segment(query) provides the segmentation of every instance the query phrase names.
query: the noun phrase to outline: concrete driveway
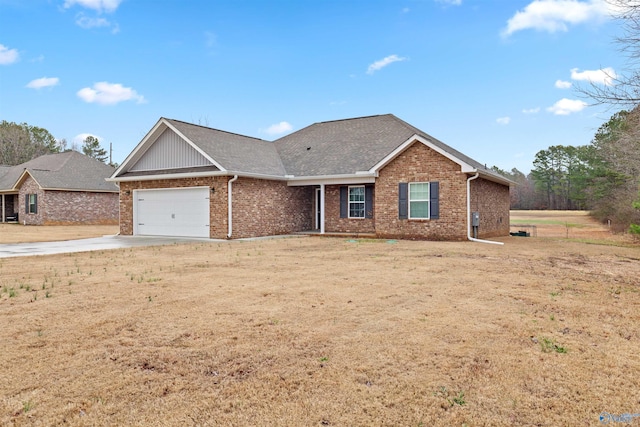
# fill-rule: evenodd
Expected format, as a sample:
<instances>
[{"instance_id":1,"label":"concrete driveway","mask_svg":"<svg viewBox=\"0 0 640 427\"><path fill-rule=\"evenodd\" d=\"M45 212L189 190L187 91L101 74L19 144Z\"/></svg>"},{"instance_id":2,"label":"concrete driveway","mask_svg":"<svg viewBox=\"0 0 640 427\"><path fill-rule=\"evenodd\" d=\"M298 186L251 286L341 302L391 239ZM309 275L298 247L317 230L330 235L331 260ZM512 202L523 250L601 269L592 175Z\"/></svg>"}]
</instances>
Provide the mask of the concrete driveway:
<instances>
[{"instance_id":1,"label":"concrete driveway","mask_svg":"<svg viewBox=\"0 0 640 427\"><path fill-rule=\"evenodd\" d=\"M105 236L103 237L63 241L28 243L6 244L0 244L0 258L27 256L59 254L125 248L145 246L166 245L178 243L195 242L213 242L217 240L209 239L197 239L170 237L117 236Z\"/></svg>"}]
</instances>

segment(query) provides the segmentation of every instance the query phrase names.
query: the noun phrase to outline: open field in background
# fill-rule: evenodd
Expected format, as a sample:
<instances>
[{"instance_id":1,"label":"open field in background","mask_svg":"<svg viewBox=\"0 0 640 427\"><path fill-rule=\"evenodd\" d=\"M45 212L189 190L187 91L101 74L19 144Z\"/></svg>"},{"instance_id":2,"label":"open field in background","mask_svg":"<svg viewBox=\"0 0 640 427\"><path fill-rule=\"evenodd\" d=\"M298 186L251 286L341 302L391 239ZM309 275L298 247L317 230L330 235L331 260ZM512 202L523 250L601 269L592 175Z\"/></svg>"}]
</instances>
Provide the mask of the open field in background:
<instances>
[{"instance_id":1,"label":"open field in background","mask_svg":"<svg viewBox=\"0 0 640 427\"><path fill-rule=\"evenodd\" d=\"M240 242L211 242L29 258L0 259L0 425L56 425L343 426L347 425L428 426L598 425L599 413L640 413L640 247L613 240L603 244L575 240L571 239L504 237L505 246L465 242L447 243L308 237ZM538 236L547 225L539 223Z\"/></svg>"}]
</instances>

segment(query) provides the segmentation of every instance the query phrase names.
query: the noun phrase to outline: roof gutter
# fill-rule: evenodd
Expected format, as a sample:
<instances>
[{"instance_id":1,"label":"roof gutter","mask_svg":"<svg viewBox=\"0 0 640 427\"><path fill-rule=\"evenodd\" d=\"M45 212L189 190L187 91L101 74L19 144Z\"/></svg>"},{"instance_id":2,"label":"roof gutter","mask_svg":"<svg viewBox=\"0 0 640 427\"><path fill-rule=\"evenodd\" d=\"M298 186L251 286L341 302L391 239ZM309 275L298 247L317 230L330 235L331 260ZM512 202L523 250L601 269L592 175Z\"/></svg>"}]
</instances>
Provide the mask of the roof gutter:
<instances>
[{"instance_id":1,"label":"roof gutter","mask_svg":"<svg viewBox=\"0 0 640 427\"><path fill-rule=\"evenodd\" d=\"M232 183L238 179L238 175L234 175L234 177L228 181L228 230L227 239L230 239L232 235L233 228L232 221Z\"/></svg>"},{"instance_id":2,"label":"roof gutter","mask_svg":"<svg viewBox=\"0 0 640 427\"><path fill-rule=\"evenodd\" d=\"M468 178L467 181L467 236L468 240L481 243L495 244L500 245L504 245L504 242L500 242L478 239L471 237L471 201L470 182L478 178L480 174L476 171L475 175Z\"/></svg>"},{"instance_id":3,"label":"roof gutter","mask_svg":"<svg viewBox=\"0 0 640 427\"><path fill-rule=\"evenodd\" d=\"M233 171L222 170L220 171L194 172L146 175L119 177L115 177L106 178L106 181L113 182L148 181L162 179L171 179L190 178L205 177L228 176L235 175L247 178L251 178L283 181L287 179L285 176L269 175L265 174L237 172Z\"/></svg>"}]
</instances>

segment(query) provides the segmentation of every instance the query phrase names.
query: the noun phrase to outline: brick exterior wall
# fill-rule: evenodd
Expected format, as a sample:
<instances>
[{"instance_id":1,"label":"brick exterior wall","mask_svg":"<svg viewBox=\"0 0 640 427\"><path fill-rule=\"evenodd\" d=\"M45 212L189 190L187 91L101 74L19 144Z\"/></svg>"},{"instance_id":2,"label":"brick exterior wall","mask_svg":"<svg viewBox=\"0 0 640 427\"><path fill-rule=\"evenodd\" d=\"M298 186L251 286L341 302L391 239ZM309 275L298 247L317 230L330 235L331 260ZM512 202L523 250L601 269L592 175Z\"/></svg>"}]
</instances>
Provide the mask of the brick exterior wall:
<instances>
[{"instance_id":1,"label":"brick exterior wall","mask_svg":"<svg viewBox=\"0 0 640 427\"><path fill-rule=\"evenodd\" d=\"M340 185L329 185L325 187L325 232L343 233L360 234L375 233L376 231L374 219L362 218L340 218ZM374 217L376 212L375 203L375 188L374 191L374 208L373 206Z\"/></svg>"},{"instance_id":2,"label":"brick exterior wall","mask_svg":"<svg viewBox=\"0 0 640 427\"><path fill-rule=\"evenodd\" d=\"M44 202L45 204L44 190L41 190L39 186L31 176L28 176L22 184L19 190L18 205L19 219L20 223L27 225L44 225ZM37 213L34 214L25 212L25 201L28 194L37 194Z\"/></svg>"},{"instance_id":3,"label":"brick exterior wall","mask_svg":"<svg viewBox=\"0 0 640 427\"><path fill-rule=\"evenodd\" d=\"M79 191L42 190L29 175L22 184L19 190L17 205L13 207L19 214L19 221L26 225L67 225L86 224L90 225L101 224L118 224L118 193L102 193ZM37 213L26 213L26 199L29 194L37 194Z\"/></svg>"},{"instance_id":4,"label":"brick exterior wall","mask_svg":"<svg viewBox=\"0 0 640 427\"><path fill-rule=\"evenodd\" d=\"M233 200L233 238L289 234L294 232L311 230L313 221L313 201L314 193L312 187L289 187L284 181L273 181L244 178L240 178L232 184Z\"/></svg>"},{"instance_id":5,"label":"brick exterior wall","mask_svg":"<svg viewBox=\"0 0 640 427\"><path fill-rule=\"evenodd\" d=\"M112 193L57 191L45 191L42 205L38 199L39 210L43 208L44 222L45 225L75 225L80 224L103 225L118 224L118 193Z\"/></svg>"},{"instance_id":6,"label":"brick exterior wall","mask_svg":"<svg viewBox=\"0 0 640 427\"><path fill-rule=\"evenodd\" d=\"M420 142L416 142L382 169L376 181L373 196L373 219L340 218L340 185L329 185L325 186L325 232L364 234L374 233L380 237L392 238L436 240L465 240L467 236L466 174L460 171L460 166ZM273 181L248 178L240 178L233 183L233 229L232 238L238 238L285 234L314 229L315 186L289 187L284 181ZM120 182L120 234L133 235L133 191L137 189L150 189L207 186L215 188L210 199L210 238L227 238L228 228L227 214L228 204L227 184L231 177L224 176L125 182ZM479 238L509 235L509 187L481 179L471 181L472 199L472 211L480 211L481 219ZM398 219L398 182L428 182L439 181L439 196L440 214L438 219L420 220Z\"/></svg>"},{"instance_id":7,"label":"brick exterior wall","mask_svg":"<svg viewBox=\"0 0 640 427\"><path fill-rule=\"evenodd\" d=\"M509 235L509 230L510 216L509 212L510 206L509 187L485 179L479 178L471 181L471 212L480 212L480 225L478 228L478 238L485 238Z\"/></svg>"},{"instance_id":8,"label":"brick exterior wall","mask_svg":"<svg viewBox=\"0 0 640 427\"><path fill-rule=\"evenodd\" d=\"M311 229L312 217L313 188L309 187L288 187L285 182L240 178L232 183L233 209L233 224L232 238L240 238L284 234ZM133 191L137 189L151 189L205 186L213 187L215 191L210 195L210 238L225 239L228 233L228 182L232 177L225 176L221 177L207 177L125 182L120 182L120 235L133 235Z\"/></svg>"},{"instance_id":9,"label":"brick exterior wall","mask_svg":"<svg viewBox=\"0 0 640 427\"><path fill-rule=\"evenodd\" d=\"M381 170L376 181L375 206L375 229L378 236L408 239L447 240L465 240L467 235L466 190L466 175L460 171L460 166L420 142L416 142L393 160ZM439 196L440 212L439 219L419 220L399 219L398 204L398 183L403 182L432 182L439 181Z\"/></svg>"}]
</instances>

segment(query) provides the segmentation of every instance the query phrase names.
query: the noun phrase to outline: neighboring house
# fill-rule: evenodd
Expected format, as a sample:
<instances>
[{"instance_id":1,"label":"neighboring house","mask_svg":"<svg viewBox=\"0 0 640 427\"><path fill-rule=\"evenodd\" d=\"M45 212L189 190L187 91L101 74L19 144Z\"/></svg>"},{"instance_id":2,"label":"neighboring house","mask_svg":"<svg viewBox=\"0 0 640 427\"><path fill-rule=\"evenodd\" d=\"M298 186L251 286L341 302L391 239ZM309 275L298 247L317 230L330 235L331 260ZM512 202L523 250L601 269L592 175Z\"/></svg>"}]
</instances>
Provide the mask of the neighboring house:
<instances>
[{"instance_id":1,"label":"neighboring house","mask_svg":"<svg viewBox=\"0 0 640 427\"><path fill-rule=\"evenodd\" d=\"M105 181L114 173L114 168L75 151L68 151L61 153L44 155L19 165L10 167L0 166L0 202L1 222L19 222L26 225L100 224L118 224L118 188L114 183Z\"/></svg>"},{"instance_id":2,"label":"neighboring house","mask_svg":"<svg viewBox=\"0 0 640 427\"><path fill-rule=\"evenodd\" d=\"M471 236L470 212L479 212L479 226L473 230L476 237L505 236L509 234L509 187L512 182L393 115L375 116L317 123L272 142L230 133L176 120L161 118L130 154L109 180L120 186L120 233L124 235L161 235L215 238L241 238L302 232L359 234L393 238L441 240L463 240Z\"/></svg>"}]
</instances>

